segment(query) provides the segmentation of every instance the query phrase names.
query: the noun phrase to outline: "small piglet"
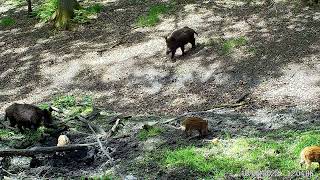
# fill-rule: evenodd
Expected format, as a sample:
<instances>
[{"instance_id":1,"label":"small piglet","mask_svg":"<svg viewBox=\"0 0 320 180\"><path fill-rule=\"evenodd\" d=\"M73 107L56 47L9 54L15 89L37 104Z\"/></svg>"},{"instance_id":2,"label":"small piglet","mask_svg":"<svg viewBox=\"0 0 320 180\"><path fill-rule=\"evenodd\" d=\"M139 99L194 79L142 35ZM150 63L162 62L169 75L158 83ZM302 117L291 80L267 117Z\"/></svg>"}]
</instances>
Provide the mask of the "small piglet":
<instances>
[{"instance_id":1,"label":"small piglet","mask_svg":"<svg viewBox=\"0 0 320 180\"><path fill-rule=\"evenodd\" d=\"M180 29L173 32L170 37L165 37L167 48L166 54L172 53L171 59L173 59L175 54L177 48L178 49L180 47L182 51L182 55L184 55L184 45L191 43L193 49L195 46L195 39L194 34L196 34L198 35L194 30L186 26L186 27Z\"/></svg>"},{"instance_id":2,"label":"small piglet","mask_svg":"<svg viewBox=\"0 0 320 180\"><path fill-rule=\"evenodd\" d=\"M7 108L6 107L5 114L5 120L9 119L11 127L15 127L17 125L20 131L21 131L22 133L23 129L22 127L27 128L34 130L38 130L37 129L43 121L44 126L48 127L52 122L52 117L51 115L52 109L50 106L49 110L43 110L36 106L29 104L22 104L14 103Z\"/></svg>"}]
</instances>

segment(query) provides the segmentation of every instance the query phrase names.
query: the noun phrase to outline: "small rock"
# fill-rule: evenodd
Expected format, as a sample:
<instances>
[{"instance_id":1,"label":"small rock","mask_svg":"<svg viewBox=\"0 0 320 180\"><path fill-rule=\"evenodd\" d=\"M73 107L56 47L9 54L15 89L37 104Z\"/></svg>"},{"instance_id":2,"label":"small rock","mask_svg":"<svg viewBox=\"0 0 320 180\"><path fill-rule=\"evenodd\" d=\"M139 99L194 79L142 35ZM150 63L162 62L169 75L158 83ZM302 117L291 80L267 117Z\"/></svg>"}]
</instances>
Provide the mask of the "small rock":
<instances>
[{"instance_id":1,"label":"small rock","mask_svg":"<svg viewBox=\"0 0 320 180\"><path fill-rule=\"evenodd\" d=\"M128 180L137 180L137 178L130 174L130 175L125 176L125 178L123 179Z\"/></svg>"},{"instance_id":2,"label":"small rock","mask_svg":"<svg viewBox=\"0 0 320 180\"><path fill-rule=\"evenodd\" d=\"M218 142L220 142L218 138L214 138L211 142L212 142L212 144L216 145L220 143Z\"/></svg>"}]
</instances>

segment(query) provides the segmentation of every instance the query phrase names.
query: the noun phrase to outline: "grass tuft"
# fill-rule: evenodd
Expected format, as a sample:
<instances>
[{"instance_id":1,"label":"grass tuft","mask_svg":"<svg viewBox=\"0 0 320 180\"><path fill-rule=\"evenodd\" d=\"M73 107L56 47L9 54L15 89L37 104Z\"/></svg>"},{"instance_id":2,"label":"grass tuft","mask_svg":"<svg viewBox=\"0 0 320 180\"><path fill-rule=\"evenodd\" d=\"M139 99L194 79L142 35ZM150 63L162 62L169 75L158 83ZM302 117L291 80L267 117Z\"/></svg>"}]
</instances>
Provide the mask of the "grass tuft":
<instances>
[{"instance_id":1,"label":"grass tuft","mask_svg":"<svg viewBox=\"0 0 320 180\"><path fill-rule=\"evenodd\" d=\"M241 37L237 38L233 38L225 41L222 46L222 50L224 54L228 54L233 51L233 49L247 44L248 40L244 37Z\"/></svg>"},{"instance_id":2,"label":"grass tuft","mask_svg":"<svg viewBox=\"0 0 320 180\"><path fill-rule=\"evenodd\" d=\"M155 5L151 7L147 15L143 16L140 16L138 19L138 23L137 21L138 26L143 27L148 27L155 26L160 20L159 16L168 12L172 7L172 5L166 5L162 4L160 5Z\"/></svg>"},{"instance_id":3,"label":"grass tuft","mask_svg":"<svg viewBox=\"0 0 320 180\"><path fill-rule=\"evenodd\" d=\"M153 127L148 130L142 129L138 134L138 139L141 141L148 139L149 137L153 137L158 135L162 133L164 131L160 128L156 127Z\"/></svg>"},{"instance_id":4,"label":"grass tuft","mask_svg":"<svg viewBox=\"0 0 320 180\"><path fill-rule=\"evenodd\" d=\"M68 117L74 117L80 115L85 116L90 114L93 110L93 101L91 96L87 96L76 98L75 96L69 95L65 95L67 96L63 96L55 98L53 102L53 106L58 108L64 111L64 113L68 115Z\"/></svg>"},{"instance_id":5,"label":"grass tuft","mask_svg":"<svg viewBox=\"0 0 320 180\"><path fill-rule=\"evenodd\" d=\"M14 25L16 22L13 18L7 17L3 17L5 18L0 19L0 26L5 26L5 27Z\"/></svg>"},{"instance_id":6,"label":"grass tuft","mask_svg":"<svg viewBox=\"0 0 320 180\"><path fill-rule=\"evenodd\" d=\"M104 7L100 4L95 4L86 8L78 9L80 10L75 10L75 18L74 16L73 21L81 24L87 23L91 21L92 19L96 19L97 18L97 14L101 12L103 8Z\"/></svg>"}]
</instances>

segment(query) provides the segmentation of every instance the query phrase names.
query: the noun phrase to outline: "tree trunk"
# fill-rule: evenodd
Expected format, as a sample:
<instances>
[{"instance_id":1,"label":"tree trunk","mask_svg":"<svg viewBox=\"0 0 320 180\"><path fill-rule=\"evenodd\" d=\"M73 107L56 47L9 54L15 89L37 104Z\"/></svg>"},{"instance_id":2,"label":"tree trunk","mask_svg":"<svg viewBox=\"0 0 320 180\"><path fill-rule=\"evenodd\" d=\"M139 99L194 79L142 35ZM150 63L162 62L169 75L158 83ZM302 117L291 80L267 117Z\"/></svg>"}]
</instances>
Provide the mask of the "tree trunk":
<instances>
[{"instance_id":1,"label":"tree trunk","mask_svg":"<svg viewBox=\"0 0 320 180\"><path fill-rule=\"evenodd\" d=\"M28 14L31 15L32 9L31 0L26 0L28 4Z\"/></svg>"},{"instance_id":2,"label":"tree trunk","mask_svg":"<svg viewBox=\"0 0 320 180\"><path fill-rule=\"evenodd\" d=\"M79 3L75 0L59 0L58 4L58 8L56 11L54 19L55 19L55 27L59 29L68 29L69 27L70 20L73 18L75 9L79 9L80 7Z\"/></svg>"}]
</instances>

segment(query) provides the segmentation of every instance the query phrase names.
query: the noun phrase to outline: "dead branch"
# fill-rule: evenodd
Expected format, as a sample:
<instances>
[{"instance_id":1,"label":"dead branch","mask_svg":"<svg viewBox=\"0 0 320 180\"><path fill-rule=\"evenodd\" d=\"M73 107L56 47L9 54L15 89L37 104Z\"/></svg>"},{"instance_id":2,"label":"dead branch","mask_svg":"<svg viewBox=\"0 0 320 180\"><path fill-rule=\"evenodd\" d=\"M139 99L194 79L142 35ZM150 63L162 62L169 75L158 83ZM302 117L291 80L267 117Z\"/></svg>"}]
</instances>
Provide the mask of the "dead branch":
<instances>
[{"instance_id":1,"label":"dead branch","mask_svg":"<svg viewBox=\"0 0 320 180\"><path fill-rule=\"evenodd\" d=\"M114 133L115 132L118 125L120 121L120 119L117 119L114 125L111 129L111 133Z\"/></svg>"},{"instance_id":2,"label":"dead branch","mask_svg":"<svg viewBox=\"0 0 320 180\"><path fill-rule=\"evenodd\" d=\"M9 149L1 150L0 153L0 157L17 156L25 156L32 157L38 154L49 154L57 152L70 151L84 149L97 144L98 143L90 143L88 144L73 144L65 146L61 146L43 147L36 147L29 149Z\"/></svg>"},{"instance_id":3,"label":"dead branch","mask_svg":"<svg viewBox=\"0 0 320 180\"><path fill-rule=\"evenodd\" d=\"M232 108L242 106L248 103L246 102L240 102L242 103L230 104L222 104L213 106L213 108L208 110L202 111L192 112L188 112L178 116L174 118L169 119L161 123L161 124L165 124L176 120L182 117L190 115L196 115L205 113L212 112L218 108ZM155 124L159 123L160 122L156 122Z\"/></svg>"},{"instance_id":4,"label":"dead branch","mask_svg":"<svg viewBox=\"0 0 320 180\"><path fill-rule=\"evenodd\" d=\"M91 126L91 127L95 127L93 128L99 131L99 133L98 134L102 136L106 136L108 134L103 130L104 129L99 126L92 124L91 122L84 118L80 116L77 116L78 119L83 122Z\"/></svg>"},{"instance_id":5,"label":"dead branch","mask_svg":"<svg viewBox=\"0 0 320 180\"><path fill-rule=\"evenodd\" d=\"M240 103L244 101L250 94L251 93L247 93L243 95L234 103Z\"/></svg>"},{"instance_id":6,"label":"dead branch","mask_svg":"<svg viewBox=\"0 0 320 180\"><path fill-rule=\"evenodd\" d=\"M95 136L100 147L103 152L108 158L112 163L113 161L113 160L107 151L102 144L99 138L94 130L88 122L88 125L90 129L93 133Z\"/></svg>"}]
</instances>

